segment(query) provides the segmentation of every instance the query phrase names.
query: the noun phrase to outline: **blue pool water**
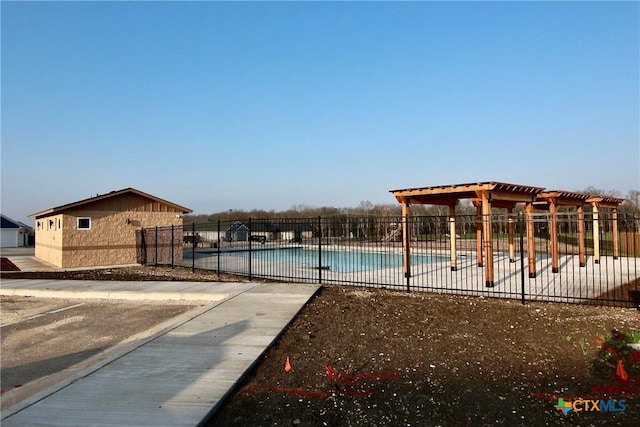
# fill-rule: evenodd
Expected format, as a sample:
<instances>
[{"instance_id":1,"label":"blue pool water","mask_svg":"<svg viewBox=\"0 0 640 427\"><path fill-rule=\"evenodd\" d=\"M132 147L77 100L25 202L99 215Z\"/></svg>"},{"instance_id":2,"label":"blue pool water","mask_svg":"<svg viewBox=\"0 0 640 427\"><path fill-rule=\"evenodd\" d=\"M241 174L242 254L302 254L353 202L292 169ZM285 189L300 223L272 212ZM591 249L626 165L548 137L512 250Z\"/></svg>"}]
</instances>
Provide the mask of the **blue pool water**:
<instances>
[{"instance_id":1,"label":"blue pool water","mask_svg":"<svg viewBox=\"0 0 640 427\"><path fill-rule=\"evenodd\" d=\"M351 272L367 270L402 267L402 254L385 252L353 251L323 250L321 263L324 268L328 267L329 271L344 272ZM318 249L292 248L284 248L282 249L264 250L254 251L251 255L253 259L274 260L272 261L295 263L317 268L319 264ZM436 255L411 255L411 265L442 261L447 261L449 257ZM233 255L236 256L249 257L247 253Z\"/></svg>"}]
</instances>

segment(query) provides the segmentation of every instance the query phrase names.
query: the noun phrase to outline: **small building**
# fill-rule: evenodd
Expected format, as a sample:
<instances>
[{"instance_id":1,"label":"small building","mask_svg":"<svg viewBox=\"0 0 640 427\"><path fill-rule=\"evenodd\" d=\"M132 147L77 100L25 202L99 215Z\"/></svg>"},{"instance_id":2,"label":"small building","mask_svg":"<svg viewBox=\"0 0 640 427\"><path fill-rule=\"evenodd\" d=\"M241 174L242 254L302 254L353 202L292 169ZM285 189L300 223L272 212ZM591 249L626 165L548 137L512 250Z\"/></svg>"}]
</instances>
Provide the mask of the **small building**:
<instances>
[{"instance_id":1,"label":"small building","mask_svg":"<svg viewBox=\"0 0 640 427\"><path fill-rule=\"evenodd\" d=\"M120 190L59 206L30 215L35 221L35 257L62 268L136 264L144 262L141 257L145 250L144 228L167 227L175 226L179 236L176 243L170 250L178 260L182 257L182 235L183 215L192 212L192 210L132 188Z\"/></svg>"},{"instance_id":2,"label":"small building","mask_svg":"<svg viewBox=\"0 0 640 427\"><path fill-rule=\"evenodd\" d=\"M239 221L235 221L225 232L225 240L229 242L234 241L239 242L243 242L248 241L249 232L249 228L245 225Z\"/></svg>"},{"instance_id":3,"label":"small building","mask_svg":"<svg viewBox=\"0 0 640 427\"><path fill-rule=\"evenodd\" d=\"M3 214L0 214L0 247L6 248L13 247L20 247L27 246L33 241L33 228L19 221L14 220Z\"/></svg>"}]
</instances>

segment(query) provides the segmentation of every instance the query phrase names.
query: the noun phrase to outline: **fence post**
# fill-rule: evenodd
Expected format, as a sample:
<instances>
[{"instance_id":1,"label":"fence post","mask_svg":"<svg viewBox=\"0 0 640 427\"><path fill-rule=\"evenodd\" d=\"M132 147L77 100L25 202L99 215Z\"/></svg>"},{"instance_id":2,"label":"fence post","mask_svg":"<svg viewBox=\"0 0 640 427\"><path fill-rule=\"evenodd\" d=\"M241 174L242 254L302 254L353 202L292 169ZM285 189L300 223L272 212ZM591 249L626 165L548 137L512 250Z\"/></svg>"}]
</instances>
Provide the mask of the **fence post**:
<instances>
[{"instance_id":1,"label":"fence post","mask_svg":"<svg viewBox=\"0 0 640 427\"><path fill-rule=\"evenodd\" d=\"M637 271L637 258L640 254L640 244L637 242L640 242L640 231L637 226L640 222L640 215L633 213L632 216L632 256L636 259L634 262L634 273L636 273L636 277L638 277ZM629 300L634 304L636 309L640 312L640 280L634 280L633 290L630 286L629 293ZM631 260L627 258L627 263ZM627 253L627 257L629 257L629 253ZM628 224L627 229L628 231Z\"/></svg>"},{"instance_id":2,"label":"fence post","mask_svg":"<svg viewBox=\"0 0 640 427\"><path fill-rule=\"evenodd\" d=\"M322 284L322 225L321 216L318 216L318 278L319 284Z\"/></svg>"},{"instance_id":3,"label":"fence post","mask_svg":"<svg viewBox=\"0 0 640 427\"><path fill-rule=\"evenodd\" d=\"M520 265L521 293L521 302L524 306L525 302L525 285L524 262L524 221L522 212L518 212L518 227L520 246Z\"/></svg>"},{"instance_id":4,"label":"fence post","mask_svg":"<svg viewBox=\"0 0 640 427\"><path fill-rule=\"evenodd\" d=\"M220 248L221 244L220 235L220 226L221 224L219 218L217 221L217 270L217 274L219 278L220 276Z\"/></svg>"},{"instance_id":5,"label":"fence post","mask_svg":"<svg viewBox=\"0 0 640 427\"><path fill-rule=\"evenodd\" d=\"M144 227L141 227L141 258L140 260L142 265L147 265L147 250L145 236L145 231Z\"/></svg>"},{"instance_id":6,"label":"fence post","mask_svg":"<svg viewBox=\"0 0 640 427\"><path fill-rule=\"evenodd\" d=\"M158 264L158 226L155 226L155 265L157 268Z\"/></svg>"},{"instance_id":7,"label":"fence post","mask_svg":"<svg viewBox=\"0 0 640 427\"><path fill-rule=\"evenodd\" d=\"M195 273L195 248L196 244L195 239L195 222L193 222L192 225L192 269L192 273Z\"/></svg>"},{"instance_id":8,"label":"fence post","mask_svg":"<svg viewBox=\"0 0 640 427\"><path fill-rule=\"evenodd\" d=\"M251 241L252 233L252 220L250 216L248 220L249 225L248 242L248 266L249 282L253 281L252 280L252 239Z\"/></svg>"},{"instance_id":9,"label":"fence post","mask_svg":"<svg viewBox=\"0 0 640 427\"><path fill-rule=\"evenodd\" d=\"M410 291L411 263L410 252L410 246L411 242L410 235L410 226L414 225L410 223L410 215L408 212L408 204L407 207L407 213L405 216L403 213L404 226L405 226L402 239L404 259L405 270L406 288L407 293L411 292Z\"/></svg>"},{"instance_id":10,"label":"fence post","mask_svg":"<svg viewBox=\"0 0 640 427\"><path fill-rule=\"evenodd\" d=\"M173 270L174 266L174 255L175 233L174 226L172 223L171 228L171 267Z\"/></svg>"}]
</instances>

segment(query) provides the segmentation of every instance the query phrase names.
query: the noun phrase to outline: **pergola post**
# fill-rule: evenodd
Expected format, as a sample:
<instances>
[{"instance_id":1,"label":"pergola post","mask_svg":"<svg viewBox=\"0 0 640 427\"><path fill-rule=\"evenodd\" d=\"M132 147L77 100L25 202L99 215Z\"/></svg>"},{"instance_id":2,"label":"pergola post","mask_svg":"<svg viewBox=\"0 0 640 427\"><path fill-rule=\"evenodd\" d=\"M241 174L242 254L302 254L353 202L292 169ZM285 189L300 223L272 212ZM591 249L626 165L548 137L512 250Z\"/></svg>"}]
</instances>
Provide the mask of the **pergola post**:
<instances>
[{"instance_id":1,"label":"pergola post","mask_svg":"<svg viewBox=\"0 0 640 427\"><path fill-rule=\"evenodd\" d=\"M476 242L477 264L478 267L483 267L484 265L483 250L482 246L483 238L483 232L482 209L482 205L477 203L476 208L477 215L476 228Z\"/></svg>"},{"instance_id":2,"label":"pergola post","mask_svg":"<svg viewBox=\"0 0 640 427\"><path fill-rule=\"evenodd\" d=\"M597 202L592 203L593 211L592 221L593 225L593 240L594 262L595 264L599 264L600 260L600 248L599 241L600 237L599 228L599 217L598 206Z\"/></svg>"},{"instance_id":3,"label":"pergola post","mask_svg":"<svg viewBox=\"0 0 640 427\"><path fill-rule=\"evenodd\" d=\"M618 229L618 225L617 208L612 208L611 215L612 219L612 230L613 234L612 238L613 242L613 258L614 260L618 259L619 255L619 248Z\"/></svg>"},{"instance_id":4,"label":"pergola post","mask_svg":"<svg viewBox=\"0 0 640 427\"><path fill-rule=\"evenodd\" d=\"M451 271L457 271L457 261L456 238L456 226L455 209L456 203L449 205L449 223L450 243L450 247L451 267Z\"/></svg>"},{"instance_id":5,"label":"pergola post","mask_svg":"<svg viewBox=\"0 0 640 427\"><path fill-rule=\"evenodd\" d=\"M556 209L556 205L555 201L551 201L549 205L549 211L550 215L549 219L550 237L552 261L552 273L559 273L558 234L557 218Z\"/></svg>"},{"instance_id":6,"label":"pergola post","mask_svg":"<svg viewBox=\"0 0 640 427\"><path fill-rule=\"evenodd\" d=\"M403 247L403 267L405 278L411 277L410 247L410 241L411 243L410 234L409 218L410 212L410 207L409 203L402 203L402 225Z\"/></svg>"},{"instance_id":7,"label":"pergola post","mask_svg":"<svg viewBox=\"0 0 640 427\"><path fill-rule=\"evenodd\" d=\"M578 220L578 233L579 255L579 263L580 267L585 267L586 265L585 235L584 218L584 210L583 206L577 206Z\"/></svg>"},{"instance_id":8,"label":"pergola post","mask_svg":"<svg viewBox=\"0 0 640 427\"><path fill-rule=\"evenodd\" d=\"M485 277L485 287L494 287L493 255L492 232L491 203L486 191L481 193L483 224L483 234L484 256L486 260Z\"/></svg>"},{"instance_id":9,"label":"pergola post","mask_svg":"<svg viewBox=\"0 0 640 427\"><path fill-rule=\"evenodd\" d=\"M535 233L533 213L534 208L532 203L527 203L525 209L526 214L525 216L526 224L527 244L528 266L529 274L529 278L534 278L537 276L536 267L535 240Z\"/></svg>"},{"instance_id":10,"label":"pergola post","mask_svg":"<svg viewBox=\"0 0 640 427\"><path fill-rule=\"evenodd\" d=\"M509 251L509 259L510 263L516 263L515 256L515 236L514 227L513 208L508 208L508 229Z\"/></svg>"}]
</instances>

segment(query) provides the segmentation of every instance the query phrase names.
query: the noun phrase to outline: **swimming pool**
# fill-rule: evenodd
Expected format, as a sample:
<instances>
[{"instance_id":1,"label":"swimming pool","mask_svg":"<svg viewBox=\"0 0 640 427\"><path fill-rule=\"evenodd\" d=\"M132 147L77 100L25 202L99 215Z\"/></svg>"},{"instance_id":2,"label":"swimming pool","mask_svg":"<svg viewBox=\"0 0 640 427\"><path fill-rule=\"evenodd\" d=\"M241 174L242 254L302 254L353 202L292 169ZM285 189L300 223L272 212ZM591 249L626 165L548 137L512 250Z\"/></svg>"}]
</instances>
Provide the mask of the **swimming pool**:
<instances>
[{"instance_id":1,"label":"swimming pool","mask_svg":"<svg viewBox=\"0 0 640 427\"><path fill-rule=\"evenodd\" d=\"M374 251L323 249L321 253L321 265L323 269L338 272L352 272L368 270L402 267L402 253ZM319 262L319 254L318 249L294 248L282 248L278 249L253 251L250 256L254 259L293 263L313 268L318 268ZM444 261L448 260L448 256L429 254L430 255L411 254L411 265ZM246 258L250 255L247 252L226 255Z\"/></svg>"}]
</instances>

